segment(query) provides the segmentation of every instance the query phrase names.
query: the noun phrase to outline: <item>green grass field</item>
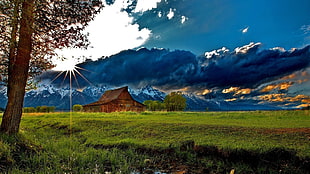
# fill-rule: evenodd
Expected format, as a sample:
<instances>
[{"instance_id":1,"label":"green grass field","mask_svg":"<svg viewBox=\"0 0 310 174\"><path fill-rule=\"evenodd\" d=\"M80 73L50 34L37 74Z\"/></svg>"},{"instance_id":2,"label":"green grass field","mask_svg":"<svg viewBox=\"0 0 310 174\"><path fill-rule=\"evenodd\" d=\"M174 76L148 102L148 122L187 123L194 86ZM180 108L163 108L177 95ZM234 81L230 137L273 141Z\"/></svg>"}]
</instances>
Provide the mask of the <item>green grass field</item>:
<instances>
[{"instance_id":1,"label":"green grass field","mask_svg":"<svg viewBox=\"0 0 310 174\"><path fill-rule=\"evenodd\" d=\"M282 170L292 172L304 172L309 164L310 150L310 116L309 111L255 111L251 112L148 112L136 113L132 112L116 113L43 113L23 114L20 133L17 137L10 137L0 134L0 170L16 173L30 172L41 173L103 173L109 171L113 173L129 173L135 171L145 174L147 169L167 171L167 173L174 171L187 171L187 173L229 173L233 168L238 172L278 172ZM279 152L301 160L304 164L289 166L285 166L285 161L268 160L266 156L259 156L272 152ZM249 154L255 158L263 160L256 166L243 159L229 159L236 154L242 156ZM191 147L182 150L183 145ZM4 164L11 164L5 168Z\"/></svg>"}]
</instances>

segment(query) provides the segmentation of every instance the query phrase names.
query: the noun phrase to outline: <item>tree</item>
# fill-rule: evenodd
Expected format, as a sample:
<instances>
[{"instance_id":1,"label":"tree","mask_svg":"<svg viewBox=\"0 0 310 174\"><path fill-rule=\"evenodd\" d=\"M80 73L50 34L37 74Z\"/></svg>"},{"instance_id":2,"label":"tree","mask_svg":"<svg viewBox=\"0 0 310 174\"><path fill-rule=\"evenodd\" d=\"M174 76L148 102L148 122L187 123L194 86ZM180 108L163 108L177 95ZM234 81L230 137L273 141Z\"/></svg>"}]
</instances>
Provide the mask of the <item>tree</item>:
<instances>
[{"instance_id":1,"label":"tree","mask_svg":"<svg viewBox=\"0 0 310 174\"><path fill-rule=\"evenodd\" d=\"M144 106L145 104L147 108L147 110L152 111L161 111L165 110L165 104L159 101L147 100L143 102Z\"/></svg>"},{"instance_id":2,"label":"tree","mask_svg":"<svg viewBox=\"0 0 310 174\"><path fill-rule=\"evenodd\" d=\"M9 134L18 133L22 114L23 103L28 76L37 74L50 67L49 61L51 57L55 55L54 50L69 47L79 47L86 48L89 43L86 35L81 32L93 18L96 13L98 13L102 6L101 2L94 0L86 0L80 1L76 0L56 0L52 1L48 0L2 0L0 4L0 20L1 24L6 26L0 28L3 33L0 38L2 42L0 52L1 56L0 67L6 67L6 71L1 72L1 80L7 83L7 89L8 101L1 124L0 131Z\"/></svg>"},{"instance_id":3,"label":"tree","mask_svg":"<svg viewBox=\"0 0 310 174\"><path fill-rule=\"evenodd\" d=\"M38 112L41 112L45 113L54 112L56 108L55 106L38 106L38 108L37 106L35 110Z\"/></svg>"},{"instance_id":4,"label":"tree","mask_svg":"<svg viewBox=\"0 0 310 174\"><path fill-rule=\"evenodd\" d=\"M73 105L73 111L76 112L81 112L83 110L83 106L78 104L74 104L76 105Z\"/></svg>"},{"instance_id":5,"label":"tree","mask_svg":"<svg viewBox=\"0 0 310 174\"><path fill-rule=\"evenodd\" d=\"M23 113L32 113L36 112L36 109L33 107L24 107L23 109Z\"/></svg>"},{"instance_id":6,"label":"tree","mask_svg":"<svg viewBox=\"0 0 310 174\"><path fill-rule=\"evenodd\" d=\"M181 111L185 109L186 107L186 98L183 97L181 92L173 92L171 93L165 97L164 102L164 103L166 107L167 111Z\"/></svg>"}]
</instances>

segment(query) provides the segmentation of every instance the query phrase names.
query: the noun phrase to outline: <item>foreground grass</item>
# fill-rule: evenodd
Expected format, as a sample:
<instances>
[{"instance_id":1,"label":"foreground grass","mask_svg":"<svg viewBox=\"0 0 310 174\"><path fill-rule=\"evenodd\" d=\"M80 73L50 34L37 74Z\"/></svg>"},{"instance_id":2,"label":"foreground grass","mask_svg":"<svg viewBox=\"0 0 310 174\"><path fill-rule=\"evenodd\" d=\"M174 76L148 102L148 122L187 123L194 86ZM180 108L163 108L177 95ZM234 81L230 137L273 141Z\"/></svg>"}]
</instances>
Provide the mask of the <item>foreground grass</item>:
<instances>
[{"instance_id":1,"label":"foreground grass","mask_svg":"<svg viewBox=\"0 0 310 174\"><path fill-rule=\"evenodd\" d=\"M8 170L13 173L34 172L51 173L103 173L107 171L127 173L135 171L144 171L148 168L157 169L186 170L190 173L224 173L229 171L233 168L240 172L260 172L286 170L297 173L306 169L276 164L262 156L265 165L247 163L244 159L236 160L231 158L232 154L242 156L246 155L256 159L259 154L270 154L275 155L279 154L308 160L310 156L310 147L309 143L310 131L310 116L308 111L258 111L254 112L209 112L205 113L189 112L177 112L169 113L165 112L123 113L57 113L45 114L41 113L31 114L24 114L21 126L21 134L15 137L0 136L0 170ZM13 164L9 168L1 166L1 160L6 164ZM190 172L186 166L195 166Z\"/></svg>"}]
</instances>

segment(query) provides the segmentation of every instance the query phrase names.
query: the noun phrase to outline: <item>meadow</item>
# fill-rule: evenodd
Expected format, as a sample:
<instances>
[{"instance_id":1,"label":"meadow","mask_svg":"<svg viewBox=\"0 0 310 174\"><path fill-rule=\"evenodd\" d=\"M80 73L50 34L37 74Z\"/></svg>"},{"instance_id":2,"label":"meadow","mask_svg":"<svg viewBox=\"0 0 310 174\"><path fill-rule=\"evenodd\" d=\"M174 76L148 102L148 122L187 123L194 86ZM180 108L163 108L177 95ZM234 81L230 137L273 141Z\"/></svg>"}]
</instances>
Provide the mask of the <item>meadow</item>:
<instances>
[{"instance_id":1,"label":"meadow","mask_svg":"<svg viewBox=\"0 0 310 174\"><path fill-rule=\"evenodd\" d=\"M7 136L0 133L0 172L6 173L136 173L229 173L233 171L240 173L309 173L310 163L310 115L309 110L303 111L262 111L240 112L153 112L85 113L81 112L65 113L28 113L23 115L20 132L17 136Z\"/></svg>"}]
</instances>

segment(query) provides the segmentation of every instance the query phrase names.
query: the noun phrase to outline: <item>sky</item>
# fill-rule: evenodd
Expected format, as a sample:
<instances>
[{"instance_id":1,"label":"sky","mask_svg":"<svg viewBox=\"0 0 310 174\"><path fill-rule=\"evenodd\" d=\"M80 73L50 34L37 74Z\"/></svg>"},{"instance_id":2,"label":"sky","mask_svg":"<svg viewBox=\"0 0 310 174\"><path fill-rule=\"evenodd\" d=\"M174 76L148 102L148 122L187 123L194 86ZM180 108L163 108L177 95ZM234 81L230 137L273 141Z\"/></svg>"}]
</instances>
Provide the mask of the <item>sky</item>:
<instances>
[{"instance_id":1,"label":"sky","mask_svg":"<svg viewBox=\"0 0 310 174\"><path fill-rule=\"evenodd\" d=\"M91 46L88 50L64 50L59 53L68 58L66 62L62 62L54 70L60 71L75 68L76 60L91 60L78 65L86 70L78 69L84 77L79 77L79 89L91 85L108 85L116 87L127 85L134 87L141 87L149 85L166 92L176 90L201 96L207 98L219 97L230 102L239 101L256 101L253 103L276 102L284 107L295 106L306 106L310 104L310 0L304 0L189 0L107 0L102 12L90 23L85 32L88 32ZM41 76L44 78L50 78L51 74ZM62 83L61 77L56 82ZM58 72L54 72L55 77Z\"/></svg>"},{"instance_id":2,"label":"sky","mask_svg":"<svg viewBox=\"0 0 310 174\"><path fill-rule=\"evenodd\" d=\"M91 46L88 50L70 49L59 51L59 55L66 57L68 61L64 63L55 62L63 66L58 66L58 70L65 69L76 63L78 57L82 57L94 60L104 56L109 56L117 53L123 50L141 48L139 47L154 48L164 48L173 50L177 49L190 51L197 55L201 55L210 51L225 47L231 50L253 42L258 42L262 43L262 48L266 48L281 47L287 50L294 48L300 48L310 44L310 1L306 0L239 0L129 0L107 0L103 9L100 14L96 16L95 20L90 23L85 32L89 34Z\"/></svg>"}]
</instances>

